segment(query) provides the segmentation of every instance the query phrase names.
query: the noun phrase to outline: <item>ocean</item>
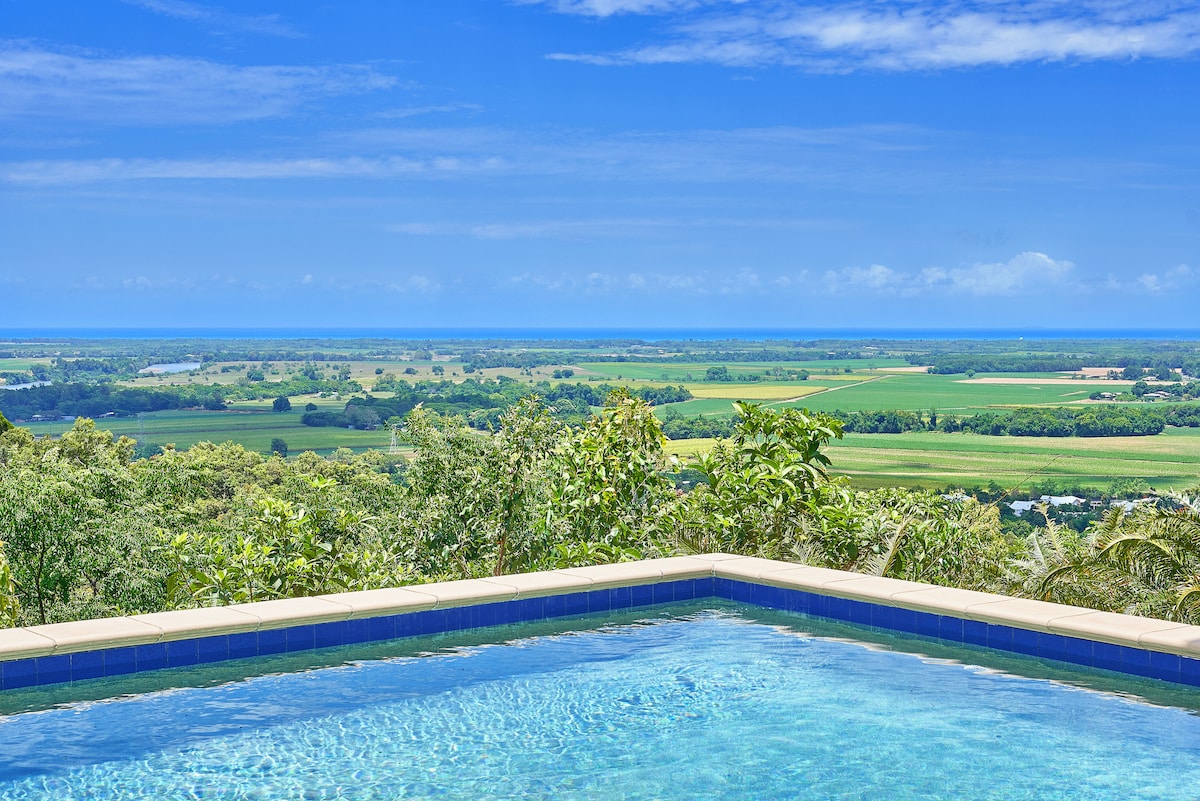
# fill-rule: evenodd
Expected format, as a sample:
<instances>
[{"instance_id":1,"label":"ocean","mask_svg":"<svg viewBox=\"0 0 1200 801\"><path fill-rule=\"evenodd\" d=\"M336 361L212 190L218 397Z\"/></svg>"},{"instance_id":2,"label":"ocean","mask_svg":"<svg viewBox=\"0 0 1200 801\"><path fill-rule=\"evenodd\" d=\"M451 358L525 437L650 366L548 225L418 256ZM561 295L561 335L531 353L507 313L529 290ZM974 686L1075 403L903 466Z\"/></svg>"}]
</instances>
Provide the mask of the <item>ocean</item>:
<instances>
[{"instance_id":1,"label":"ocean","mask_svg":"<svg viewBox=\"0 0 1200 801\"><path fill-rule=\"evenodd\" d=\"M405 340L533 340L586 341L594 340L693 341L741 340L746 341L794 340L1106 340L1118 339L1200 341L1200 329L1134 328L1061 329L1053 328L873 328L814 329L796 328L536 328L503 327L389 328L306 328L284 327L243 328L123 328L55 328L33 329L13 328L0 330L0 340L19 341L121 339L314 340L394 339Z\"/></svg>"}]
</instances>

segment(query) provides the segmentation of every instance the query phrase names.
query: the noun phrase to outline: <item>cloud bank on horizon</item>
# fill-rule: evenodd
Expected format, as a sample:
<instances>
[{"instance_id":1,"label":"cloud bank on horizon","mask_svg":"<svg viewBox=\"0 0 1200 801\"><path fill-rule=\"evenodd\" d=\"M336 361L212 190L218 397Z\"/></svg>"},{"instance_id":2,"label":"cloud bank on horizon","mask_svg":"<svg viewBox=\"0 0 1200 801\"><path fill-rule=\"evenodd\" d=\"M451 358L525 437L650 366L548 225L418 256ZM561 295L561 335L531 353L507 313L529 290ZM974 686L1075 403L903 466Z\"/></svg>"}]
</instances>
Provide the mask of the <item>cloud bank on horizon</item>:
<instances>
[{"instance_id":1,"label":"cloud bank on horizon","mask_svg":"<svg viewBox=\"0 0 1200 801\"><path fill-rule=\"evenodd\" d=\"M434 4L369 3L344 9L304 0L267 12L185 0L65 0L62 9L14 0L0 47L0 278L9 326L125 325L194 325L998 327L1189 326L1191 298L1200 282L1200 8L1177 0L976 0L830 3L789 0L447 0Z\"/></svg>"}]
</instances>

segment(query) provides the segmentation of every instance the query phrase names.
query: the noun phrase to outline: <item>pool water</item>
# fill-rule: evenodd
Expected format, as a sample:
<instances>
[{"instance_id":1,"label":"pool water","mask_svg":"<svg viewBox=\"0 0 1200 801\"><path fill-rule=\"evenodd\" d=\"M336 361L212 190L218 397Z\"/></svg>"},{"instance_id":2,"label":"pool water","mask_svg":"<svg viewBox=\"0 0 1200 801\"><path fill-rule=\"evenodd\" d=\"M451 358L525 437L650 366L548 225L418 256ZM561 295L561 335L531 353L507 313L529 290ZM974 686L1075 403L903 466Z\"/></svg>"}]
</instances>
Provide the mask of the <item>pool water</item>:
<instances>
[{"instance_id":1,"label":"pool water","mask_svg":"<svg viewBox=\"0 0 1200 801\"><path fill-rule=\"evenodd\" d=\"M471 799L500 798L611 799L955 799L1156 799L1195 799L1200 792L1200 719L1189 706L1200 698L1189 690L1171 690L1184 706L1167 706L1139 696L1088 687L1088 674L1044 668L1031 660L960 648L950 660L931 642L899 641L875 632L737 605L707 603L706 607L642 610L642 619L577 621L578 630L537 633L522 627L487 630L504 644L424 643L424 654L399 640L372 655L296 672L254 675L209 686L154 689L104 700L62 703L0 717L0 799ZM995 666L1028 666L1032 679Z\"/></svg>"}]
</instances>

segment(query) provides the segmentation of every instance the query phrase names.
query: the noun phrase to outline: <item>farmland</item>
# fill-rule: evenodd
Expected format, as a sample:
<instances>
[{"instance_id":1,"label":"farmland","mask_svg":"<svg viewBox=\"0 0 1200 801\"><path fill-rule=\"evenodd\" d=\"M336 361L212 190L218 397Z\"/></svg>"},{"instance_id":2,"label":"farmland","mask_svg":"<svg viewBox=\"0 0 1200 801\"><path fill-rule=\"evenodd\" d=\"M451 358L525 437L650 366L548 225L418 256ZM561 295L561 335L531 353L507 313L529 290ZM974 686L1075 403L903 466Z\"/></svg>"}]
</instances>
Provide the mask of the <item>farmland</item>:
<instances>
[{"instance_id":1,"label":"farmland","mask_svg":"<svg viewBox=\"0 0 1200 801\"><path fill-rule=\"evenodd\" d=\"M1132 380L1107 380L1108 369L1096 367L1070 372L1021 372L1021 355L987 366L983 355L977 363L982 373L930 374L912 354L929 347L931 363L944 358L946 343L893 342L867 346L837 341L803 348L796 343L714 343L706 356L703 343L557 343L373 342L367 347L335 342L182 343L159 361L204 361L200 370L157 376L123 374L114 378L121 385L143 387L242 385L244 392L262 382L264 402L237 403L228 411L181 410L148 412L138 417L104 417L96 425L137 439L144 446L232 440L256 451L268 451L272 438L284 439L290 451L387 448L390 432L301 425L301 405L314 401L322 411L341 412L349 395L293 397L294 411L271 413L269 384L312 373L355 381L370 393L381 379L402 381L508 379L527 385L542 382L622 385L638 388L684 385L693 398L656 407L657 414L730 418L736 400L825 412L898 411L965 417L986 411L1085 404L1093 392L1129 392ZM828 448L837 470L862 487L893 484L940 486L1015 482L1034 472L1041 478L1099 486L1118 476L1141 477L1157 488L1197 484L1200 439L1194 429L1170 429L1154 437L1086 438L1000 437L918 430L900 434L851 433ZM0 371L18 372L59 362L33 347L0 360ZM687 456L711 447L711 440L675 440L667 451ZM75 345L74 357L104 358L102 341ZM61 434L68 422L27 422L37 434ZM156 345L125 342L118 353L127 359ZM965 352L1006 352L1000 344L964 343ZM1017 345L1027 357L1044 353ZM1050 358L1061 349L1046 347L1044 355ZM223 357L191 356L211 351Z\"/></svg>"},{"instance_id":2,"label":"farmland","mask_svg":"<svg viewBox=\"0 0 1200 801\"><path fill-rule=\"evenodd\" d=\"M876 376L854 382L829 382L824 379L810 379L814 387L821 386L820 393L811 391L800 400L787 405L828 412L836 410L852 411L883 410L930 411L970 414L977 410L990 407L1057 405L1077 403L1086 400L1090 393L1114 388L1105 382L1061 381L1046 384L1027 377L1020 384L969 382L958 376L905 373ZM756 385L745 389L734 384L726 389L714 387L713 392L725 392L721 397L752 399ZM733 414L727 405L723 413ZM693 402L678 405L683 412L686 405ZM767 385L772 392L776 385Z\"/></svg>"},{"instance_id":3,"label":"farmland","mask_svg":"<svg viewBox=\"0 0 1200 801\"><path fill-rule=\"evenodd\" d=\"M388 448L390 441L390 432L386 430L363 431L338 428L314 428L300 423L301 411L274 413L267 408L245 408L226 411L204 411L196 410L152 412L137 418L112 418L97 420L97 427L137 439L141 445L164 446L172 443L181 450L203 441L219 442L232 441L258 452L270 452L272 438L283 438L292 454L309 449L326 455L341 447L362 450L370 448ZM35 434L61 435L70 425L68 421L26 423Z\"/></svg>"},{"instance_id":4,"label":"farmland","mask_svg":"<svg viewBox=\"0 0 1200 801\"><path fill-rule=\"evenodd\" d=\"M1153 488L1182 490L1200 485L1200 429L1170 429L1154 437L1068 438L994 437L963 433L849 434L825 448L834 474L847 476L858 487L899 486L936 488L955 487L985 487L994 481L1007 490L1025 479L1102 489L1118 478L1144 478ZM667 452L685 458L709 450L715 440L697 439L668 442Z\"/></svg>"}]
</instances>

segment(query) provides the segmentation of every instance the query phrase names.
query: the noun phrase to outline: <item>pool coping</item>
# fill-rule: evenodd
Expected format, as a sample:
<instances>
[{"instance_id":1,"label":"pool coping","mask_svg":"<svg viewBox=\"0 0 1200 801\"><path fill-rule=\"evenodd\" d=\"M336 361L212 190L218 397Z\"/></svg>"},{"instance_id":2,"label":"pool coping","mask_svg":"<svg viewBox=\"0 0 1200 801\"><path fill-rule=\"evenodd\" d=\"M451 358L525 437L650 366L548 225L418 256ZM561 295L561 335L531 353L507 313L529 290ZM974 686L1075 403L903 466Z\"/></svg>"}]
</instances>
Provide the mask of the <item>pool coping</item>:
<instances>
[{"instance_id":1,"label":"pool coping","mask_svg":"<svg viewBox=\"0 0 1200 801\"><path fill-rule=\"evenodd\" d=\"M1200 627L1027 599L872 576L760 558L716 553L383 589L0 630L0 690L337 645L709 597L716 597L1088 666L1200 686Z\"/></svg>"}]
</instances>

